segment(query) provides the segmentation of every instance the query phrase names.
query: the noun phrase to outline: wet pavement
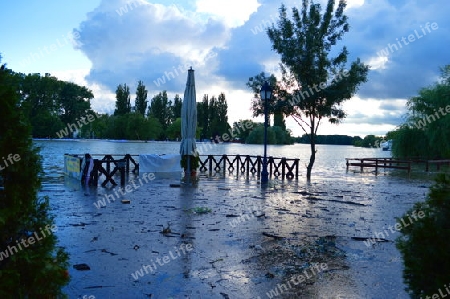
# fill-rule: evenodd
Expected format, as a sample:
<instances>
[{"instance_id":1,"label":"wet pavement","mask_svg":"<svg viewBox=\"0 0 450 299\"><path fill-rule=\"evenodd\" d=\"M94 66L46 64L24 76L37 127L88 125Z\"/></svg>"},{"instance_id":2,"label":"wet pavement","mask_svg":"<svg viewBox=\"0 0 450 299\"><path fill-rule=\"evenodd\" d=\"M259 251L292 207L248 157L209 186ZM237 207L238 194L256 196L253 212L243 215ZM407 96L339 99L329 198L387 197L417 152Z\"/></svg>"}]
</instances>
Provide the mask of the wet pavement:
<instances>
[{"instance_id":1,"label":"wet pavement","mask_svg":"<svg viewBox=\"0 0 450 299\"><path fill-rule=\"evenodd\" d=\"M396 224L395 217L399 217L415 203L424 199L432 180L411 179L401 176L346 173L333 178L321 179L315 177L310 185L302 178L298 181L273 181L263 189L256 177L202 177L193 185L180 184L179 177L159 177L146 183L142 176L127 184L129 188L119 192L120 187L82 189L77 182L67 180L65 184L47 184L40 193L50 197L58 231L59 245L65 247L70 256L70 284L63 290L72 298L281 298L408 298L402 279L402 259L393 242L400 234L387 228ZM107 194L110 200L102 207L95 207ZM86 264L90 270L77 270L72 266ZM366 240L376 235L377 241Z\"/></svg>"}]
</instances>

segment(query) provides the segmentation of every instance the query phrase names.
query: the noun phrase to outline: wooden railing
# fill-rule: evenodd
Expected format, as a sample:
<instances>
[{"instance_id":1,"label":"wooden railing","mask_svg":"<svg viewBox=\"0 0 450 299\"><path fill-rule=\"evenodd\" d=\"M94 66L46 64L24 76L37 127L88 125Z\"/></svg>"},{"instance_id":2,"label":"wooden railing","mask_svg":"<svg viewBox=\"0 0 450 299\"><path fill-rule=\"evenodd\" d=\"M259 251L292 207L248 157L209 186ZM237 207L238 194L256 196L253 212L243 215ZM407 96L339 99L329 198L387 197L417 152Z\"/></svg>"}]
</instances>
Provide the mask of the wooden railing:
<instances>
[{"instance_id":1,"label":"wooden railing","mask_svg":"<svg viewBox=\"0 0 450 299\"><path fill-rule=\"evenodd\" d=\"M92 170L88 175L88 165L83 166L79 164L81 181L82 183L97 186L100 176L104 174L105 178L101 184L104 188L109 182L113 185L117 185L114 176L120 174L120 184L124 185L126 180L126 176L131 172L135 173L139 172L139 164L134 157L140 156L127 154L123 155L97 154L85 154L85 155L70 155L80 159L84 156L85 164L92 159L94 164ZM239 155L200 155L200 163L198 171L202 173L208 172L210 176L217 173L228 174L245 175L248 177L252 175L260 176L262 170L263 160L263 156ZM299 159L278 158L273 156L267 157L267 169L270 177L282 179L298 179L299 175ZM104 158L98 159L94 158L99 156Z\"/></svg>"},{"instance_id":2,"label":"wooden railing","mask_svg":"<svg viewBox=\"0 0 450 299\"><path fill-rule=\"evenodd\" d=\"M215 173L220 173L225 174L227 173L251 175L260 175L262 170L263 160L263 156L239 155L200 155L200 161L199 172L207 172L211 175ZM299 173L299 159L278 158L270 156L271 157L267 157L267 169L270 177L274 177L284 179L298 179Z\"/></svg>"},{"instance_id":3,"label":"wooden railing","mask_svg":"<svg viewBox=\"0 0 450 299\"><path fill-rule=\"evenodd\" d=\"M346 165L348 171L349 166L359 166L362 172L365 167L375 168L375 173L380 168L403 169L408 171L408 173L411 172L411 168L413 164L425 164L425 171L429 171L432 164L436 165L436 170L439 171L442 165L450 165L450 159L432 160L423 159L419 158L402 158L404 159L385 157L387 158L346 158Z\"/></svg>"},{"instance_id":4,"label":"wooden railing","mask_svg":"<svg viewBox=\"0 0 450 299\"><path fill-rule=\"evenodd\" d=\"M411 161L397 159L391 158L346 158L346 166L348 171L349 166L359 166L362 172L364 168L368 167L371 168L375 168L375 172L378 172L378 168L404 169L408 171L408 174L411 170Z\"/></svg>"}]
</instances>

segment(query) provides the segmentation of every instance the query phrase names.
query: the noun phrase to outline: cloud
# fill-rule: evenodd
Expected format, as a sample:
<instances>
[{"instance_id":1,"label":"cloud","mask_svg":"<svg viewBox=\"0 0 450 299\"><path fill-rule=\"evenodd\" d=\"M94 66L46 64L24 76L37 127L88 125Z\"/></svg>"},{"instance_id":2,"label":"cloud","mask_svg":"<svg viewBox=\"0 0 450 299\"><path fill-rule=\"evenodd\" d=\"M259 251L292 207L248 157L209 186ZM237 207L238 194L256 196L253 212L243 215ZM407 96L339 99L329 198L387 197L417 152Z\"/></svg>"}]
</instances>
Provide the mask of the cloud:
<instances>
[{"instance_id":1,"label":"cloud","mask_svg":"<svg viewBox=\"0 0 450 299\"><path fill-rule=\"evenodd\" d=\"M448 63L443 45L450 44L450 37L446 29L449 23L446 11L450 8L450 2L443 0L428 2L414 0L406 1L383 0L375 1L365 1L364 6L356 7L348 11L351 28L344 42L347 46L353 58L358 56L367 63L372 65L372 69L369 74L368 82L362 85L359 91L360 97L391 98L408 98L415 95L421 87L427 86L436 80L439 73L439 67ZM431 29L425 26L434 23L437 28ZM408 41L409 37L415 41Z\"/></svg>"},{"instance_id":2,"label":"cloud","mask_svg":"<svg viewBox=\"0 0 450 299\"><path fill-rule=\"evenodd\" d=\"M77 47L87 56L92 63L92 68L87 78L88 81L100 83L114 90L118 84L136 82L141 79L151 88L154 81L158 82L158 78L165 78L164 86L160 89L174 90L184 86L186 78L180 75L182 69L186 71L189 64L203 69L206 73L210 72L209 62L214 58L216 49L224 46L229 38L229 29L222 23L213 19L199 20L175 6L167 6L144 2L132 6L123 0L104 1L93 12L89 13L86 20L82 22L76 31L80 36ZM121 8L128 6L128 10L119 14Z\"/></svg>"},{"instance_id":3,"label":"cloud","mask_svg":"<svg viewBox=\"0 0 450 299\"><path fill-rule=\"evenodd\" d=\"M229 2L224 0L210 1L204 0L174 1L172 5L160 4L168 2L151 3L141 0L103 0L98 7L87 15L87 19L75 30L80 35L77 48L89 58L93 66L85 79L91 84L96 84L114 91L118 84L126 83L133 87L138 80L143 80L151 94L166 90L170 93L183 93L186 80L186 71L190 65L195 69L198 99L205 93L216 96L220 92L225 92L229 105L230 122L238 120L232 117L237 114L242 119L242 103L252 99L252 93L244 86L249 77L264 71L268 73L278 72L277 65L281 57L275 53L265 32L268 27L277 22L280 2L268 0ZM397 125L405 111L404 103L406 99L417 94L418 90L436 81L439 75L439 67L449 63L445 45L450 44L449 23L447 16L450 4L447 0L428 2L413 0L349 0L346 13L349 17L350 30L337 47L346 46L350 53L349 63L359 57L372 66L367 82L361 85L357 95L359 99L349 101L346 125L361 124L364 119L372 125L378 121L389 126ZM423 36L405 45L402 40L417 32ZM300 7L301 3L297 0L285 0L290 15L292 6ZM436 23L438 28L423 34L422 29L428 24ZM323 7L327 1L319 0ZM372 115L371 111L376 111L378 115ZM396 99L393 105L390 99ZM248 111L248 119L252 113Z\"/></svg>"},{"instance_id":4,"label":"cloud","mask_svg":"<svg viewBox=\"0 0 450 299\"><path fill-rule=\"evenodd\" d=\"M244 1L240 0L217 0L213 1L209 0L197 0L196 5L196 11L200 13L206 13L214 16L226 23L229 28L237 27L243 25L247 21L249 17L260 5L257 0L248 0ZM240 9L235 9L238 7Z\"/></svg>"},{"instance_id":5,"label":"cloud","mask_svg":"<svg viewBox=\"0 0 450 299\"><path fill-rule=\"evenodd\" d=\"M365 114L359 113L360 114L356 114L352 115L346 119L345 123L358 124L383 125L388 125L397 126L401 124L403 120L401 116L393 114L378 115L374 116L369 116Z\"/></svg>"}]
</instances>

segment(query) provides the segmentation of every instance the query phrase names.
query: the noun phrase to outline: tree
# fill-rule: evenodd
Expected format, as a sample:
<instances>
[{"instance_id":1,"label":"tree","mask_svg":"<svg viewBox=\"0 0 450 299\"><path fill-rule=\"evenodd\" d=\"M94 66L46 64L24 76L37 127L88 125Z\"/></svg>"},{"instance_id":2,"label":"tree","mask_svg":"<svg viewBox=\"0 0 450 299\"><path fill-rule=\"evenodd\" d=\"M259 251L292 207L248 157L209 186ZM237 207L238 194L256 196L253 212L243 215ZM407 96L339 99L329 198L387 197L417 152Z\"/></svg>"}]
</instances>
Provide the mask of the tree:
<instances>
[{"instance_id":1,"label":"tree","mask_svg":"<svg viewBox=\"0 0 450 299\"><path fill-rule=\"evenodd\" d=\"M411 157L416 157L438 159L443 159L450 158L450 136L448 133L450 130L450 118L446 115L450 113L450 65L441 68L441 76L440 80L434 84L419 91L419 95L409 99L407 103L408 112L406 116L406 121L395 131L389 133L393 140L393 156L402 158Z\"/></svg>"},{"instance_id":2,"label":"tree","mask_svg":"<svg viewBox=\"0 0 450 299\"><path fill-rule=\"evenodd\" d=\"M248 144L263 144L264 140L264 124L262 123L257 123L253 129L250 133L246 140L247 145ZM275 133L272 126L267 131L267 143L270 144L276 144L276 138Z\"/></svg>"},{"instance_id":3,"label":"tree","mask_svg":"<svg viewBox=\"0 0 450 299\"><path fill-rule=\"evenodd\" d=\"M209 118L210 117L209 110L209 101L208 96L209 95L205 94L202 100L202 102L197 103L197 111L198 127L202 129L201 130L200 136L201 140L208 139L210 139L212 136L210 129L210 125Z\"/></svg>"},{"instance_id":4,"label":"tree","mask_svg":"<svg viewBox=\"0 0 450 299\"><path fill-rule=\"evenodd\" d=\"M116 108L114 112L114 115L124 115L131 112L130 93L129 87L125 84L119 84L116 90Z\"/></svg>"},{"instance_id":5,"label":"tree","mask_svg":"<svg viewBox=\"0 0 450 299\"><path fill-rule=\"evenodd\" d=\"M152 118L146 118L139 114L129 114L125 116L126 120L126 128L125 139L138 140L153 140L157 138L161 133L161 127L159 123L156 119Z\"/></svg>"},{"instance_id":6,"label":"tree","mask_svg":"<svg viewBox=\"0 0 450 299\"><path fill-rule=\"evenodd\" d=\"M272 47L281 57L282 82L278 83L285 94L284 107L284 113L291 116L310 137L311 154L307 170L307 180L310 180L316 154L315 137L322 119L327 119L332 123L339 123L346 115L342 108L342 103L352 97L361 83L366 81L368 69L359 59L351 63L350 70L345 70L348 52L345 46L336 52L333 48L349 29L347 18L344 14L346 4L345 0L340 0L334 12L335 0L329 0L324 13L322 14L321 4L315 4L307 0L303 0L301 12L296 8L292 8L292 20L288 18L286 6L282 5L280 9L280 16L276 28L273 24L267 31ZM337 56L330 56L335 52Z\"/></svg>"},{"instance_id":7,"label":"tree","mask_svg":"<svg viewBox=\"0 0 450 299\"><path fill-rule=\"evenodd\" d=\"M450 177L445 174L439 174L425 201L417 203L399 219L397 219L397 223L402 223L407 225L402 225L400 231L402 235L396 239L396 245L402 255L404 262L403 277L409 292L412 298L430 298L442 288L448 284L448 279L450 276L450 244L448 241L450 237Z\"/></svg>"},{"instance_id":8,"label":"tree","mask_svg":"<svg viewBox=\"0 0 450 299\"><path fill-rule=\"evenodd\" d=\"M167 132L167 137L172 140L181 140L181 118L177 118L167 129L166 134Z\"/></svg>"},{"instance_id":9,"label":"tree","mask_svg":"<svg viewBox=\"0 0 450 299\"><path fill-rule=\"evenodd\" d=\"M392 149L392 153L394 157L401 158L415 158L419 157L424 158L429 158L433 156L436 149L429 146L429 139L423 130L418 129L407 125L401 125L395 132L395 138L393 142Z\"/></svg>"},{"instance_id":10,"label":"tree","mask_svg":"<svg viewBox=\"0 0 450 299\"><path fill-rule=\"evenodd\" d=\"M167 92L163 91L153 97L148 111L148 116L158 119L161 125L163 131L159 137L159 139L163 140L167 138L165 132L171 122L172 117L171 104L168 99Z\"/></svg>"},{"instance_id":11,"label":"tree","mask_svg":"<svg viewBox=\"0 0 450 299\"><path fill-rule=\"evenodd\" d=\"M82 126L81 129L81 136L88 138L98 138L103 139L107 138L106 131L107 133L108 127L108 123L107 123L110 116L107 114L98 114L97 112L97 116L94 121L89 123L89 125ZM92 110L88 112L88 114L93 115L96 113Z\"/></svg>"},{"instance_id":12,"label":"tree","mask_svg":"<svg viewBox=\"0 0 450 299\"><path fill-rule=\"evenodd\" d=\"M94 98L92 92L85 87L83 87L71 82L66 82L60 81L61 88L60 89L58 98L58 102L60 110L60 117L61 121L65 124L75 123L82 118L84 118L88 112L90 108L90 99Z\"/></svg>"},{"instance_id":13,"label":"tree","mask_svg":"<svg viewBox=\"0 0 450 299\"><path fill-rule=\"evenodd\" d=\"M264 72L262 72L254 77L250 77L248 82L245 84L254 92L254 97L252 101L252 106L253 116L255 117L264 115L264 107L265 103L260 98L260 92L261 88L266 80L272 89L272 94L271 99L267 102L268 108L268 122L270 126L270 115L277 115L277 124L275 125L280 125L278 117L281 115L284 123L283 114L288 111L284 111L286 108L282 101L286 96L286 91L282 89L281 85L277 84L277 78L272 74L268 77L266 77Z\"/></svg>"},{"instance_id":14,"label":"tree","mask_svg":"<svg viewBox=\"0 0 450 299\"><path fill-rule=\"evenodd\" d=\"M233 125L233 129L232 134L235 138L240 140L240 142L245 143L247 138L251 132L256 126L256 125L252 120L248 119L249 120L239 120L239 122L234 122Z\"/></svg>"},{"instance_id":15,"label":"tree","mask_svg":"<svg viewBox=\"0 0 450 299\"><path fill-rule=\"evenodd\" d=\"M56 133L69 124L75 124L85 117L90 108L90 101L93 97L92 92L87 88L71 82L60 81L56 78L47 73L43 77L39 74L30 74L26 75L12 72L14 79L11 83L15 86L20 98L20 107L32 125L32 137L57 137Z\"/></svg>"},{"instance_id":16,"label":"tree","mask_svg":"<svg viewBox=\"0 0 450 299\"><path fill-rule=\"evenodd\" d=\"M382 140L382 137L378 137L374 135L366 135L363 139L353 144L356 146L361 147L373 148L374 147L379 147Z\"/></svg>"},{"instance_id":17,"label":"tree","mask_svg":"<svg viewBox=\"0 0 450 299\"><path fill-rule=\"evenodd\" d=\"M283 114L281 111L278 111L274 113L274 126L277 126L283 129L284 130L286 130L286 125Z\"/></svg>"},{"instance_id":18,"label":"tree","mask_svg":"<svg viewBox=\"0 0 450 299\"><path fill-rule=\"evenodd\" d=\"M50 212L49 201L48 197L39 198L40 181L39 177L42 170L42 165L38 150L33 145L31 137L31 128L27 118L19 107L19 98L13 72L2 65L0 69L0 132L0 156L5 157L0 168L0 233L0 249L2 255L0 261L0 298L59 298L62 294L61 288L69 282L68 269L68 256L63 249L56 246L57 239L51 230L54 226L54 219ZM8 161L8 156L14 158ZM9 165L4 165L7 160Z\"/></svg>"},{"instance_id":19,"label":"tree","mask_svg":"<svg viewBox=\"0 0 450 299\"><path fill-rule=\"evenodd\" d=\"M24 114L29 121L32 127L32 136L37 138L56 137L56 132L63 128L64 124L59 117L61 113L61 106L58 101L60 90L62 83L55 78L47 74L43 77L38 74L30 74L26 75L21 73L12 73L14 77L14 85L18 94L20 95L20 106Z\"/></svg>"},{"instance_id":20,"label":"tree","mask_svg":"<svg viewBox=\"0 0 450 299\"><path fill-rule=\"evenodd\" d=\"M181 118L182 102L183 100L178 96L180 95L176 94L174 100L172 104L172 121L173 123L176 119Z\"/></svg>"},{"instance_id":21,"label":"tree","mask_svg":"<svg viewBox=\"0 0 450 299\"><path fill-rule=\"evenodd\" d=\"M227 116L228 107L224 93L220 93L217 99L213 96L211 99L211 102L209 106L209 114L210 112L209 118L210 122L209 127L214 136L220 136L224 133L229 131L230 127L228 123L228 114Z\"/></svg>"},{"instance_id":22,"label":"tree","mask_svg":"<svg viewBox=\"0 0 450 299\"><path fill-rule=\"evenodd\" d=\"M140 114L145 117L145 113L147 108L147 102L148 104L147 97L148 92L145 87L145 86L142 81L138 81L138 85L136 91L135 108L135 112Z\"/></svg>"}]
</instances>

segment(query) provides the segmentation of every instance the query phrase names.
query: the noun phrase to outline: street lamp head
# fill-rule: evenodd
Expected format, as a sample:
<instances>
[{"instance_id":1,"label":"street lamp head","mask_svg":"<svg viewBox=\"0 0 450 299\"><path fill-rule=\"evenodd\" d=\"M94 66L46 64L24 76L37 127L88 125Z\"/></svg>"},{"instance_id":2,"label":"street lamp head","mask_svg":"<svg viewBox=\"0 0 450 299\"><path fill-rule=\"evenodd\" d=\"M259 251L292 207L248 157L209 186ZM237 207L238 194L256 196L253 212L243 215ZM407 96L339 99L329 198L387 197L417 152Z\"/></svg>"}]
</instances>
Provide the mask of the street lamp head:
<instances>
[{"instance_id":1,"label":"street lamp head","mask_svg":"<svg viewBox=\"0 0 450 299\"><path fill-rule=\"evenodd\" d=\"M269 84L268 84L266 80L261 88L260 92L261 100L270 100L272 94L272 90Z\"/></svg>"}]
</instances>

